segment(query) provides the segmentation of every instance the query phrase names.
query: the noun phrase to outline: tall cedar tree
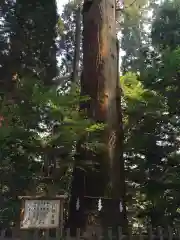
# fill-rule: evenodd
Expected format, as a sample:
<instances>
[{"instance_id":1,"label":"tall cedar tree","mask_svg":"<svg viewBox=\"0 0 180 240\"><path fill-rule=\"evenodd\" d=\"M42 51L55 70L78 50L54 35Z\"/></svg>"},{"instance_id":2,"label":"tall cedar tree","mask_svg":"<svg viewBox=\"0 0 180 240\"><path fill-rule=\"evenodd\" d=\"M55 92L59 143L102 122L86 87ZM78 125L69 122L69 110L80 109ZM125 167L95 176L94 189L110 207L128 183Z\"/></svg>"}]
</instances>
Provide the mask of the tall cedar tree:
<instances>
[{"instance_id":1,"label":"tall cedar tree","mask_svg":"<svg viewBox=\"0 0 180 240\"><path fill-rule=\"evenodd\" d=\"M77 227L82 227L87 220L83 213L91 206L84 200L84 196L99 197L109 197L114 200L109 202L103 218L103 225L120 225L124 226L126 223L126 217L124 195L125 195L124 176L124 165L122 155L122 142L123 138L121 117L120 100L120 91L118 75L118 57L117 50L116 27L115 10L116 8L114 0L109 1L105 0L97 1L89 1L85 0L83 7L83 71L81 79L81 94L84 96L89 96L90 100L81 105L81 110L85 110L89 118L94 120L99 123L103 123L106 125L101 137L107 148L99 154L94 154L81 148L77 150L78 154L76 161L76 165L73 174L71 197L70 206L69 225L73 231ZM91 160L98 163L96 171L89 170L85 171L79 168L78 160ZM123 204L123 213L119 214L118 209L113 207L119 203L120 198ZM80 200L80 209L76 212L76 204L78 197Z\"/></svg>"}]
</instances>

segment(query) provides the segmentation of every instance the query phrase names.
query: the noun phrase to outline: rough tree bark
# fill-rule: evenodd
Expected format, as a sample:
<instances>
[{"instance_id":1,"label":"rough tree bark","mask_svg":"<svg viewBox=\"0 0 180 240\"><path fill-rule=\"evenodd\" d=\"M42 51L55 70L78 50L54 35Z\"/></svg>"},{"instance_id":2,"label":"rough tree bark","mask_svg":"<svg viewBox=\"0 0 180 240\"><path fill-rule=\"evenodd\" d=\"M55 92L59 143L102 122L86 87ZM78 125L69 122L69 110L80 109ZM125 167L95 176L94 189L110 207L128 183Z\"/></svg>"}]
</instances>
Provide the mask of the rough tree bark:
<instances>
[{"instance_id":1,"label":"rough tree bark","mask_svg":"<svg viewBox=\"0 0 180 240\"><path fill-rule=\"evenodd\" d=\"M82 203L84 195L92 196L96 197L101 196L111 197L113 200L104 216L104 225L115 226L120 225L125 227L127 223L125 205L125 192L124 169L122 144L123 140L121 104L121 93L119 84L118 63L118 54L116 32L116 23L115 14L116 4L115 0L84 0L83 13L83 24L84 28L83 33L83 70L81 82L81 89L82 95L86 95L90 96L90 100L81 107L87 110L88 116L98 122L106 123L105 129L102 135L103 140L107 147L107 148L98 159L100 165L98 174L90 171L85 173L75 168L73 176L72 193L70 208L71 227L77 220L76 215L72 208L79 194L82 198ZM117 204L121 198L123 209L122 213L117 212ZM83 223L84 220L82 211L80 217ZM79 227L81 227L79 222Z\"/></svg>"}]
</instances>

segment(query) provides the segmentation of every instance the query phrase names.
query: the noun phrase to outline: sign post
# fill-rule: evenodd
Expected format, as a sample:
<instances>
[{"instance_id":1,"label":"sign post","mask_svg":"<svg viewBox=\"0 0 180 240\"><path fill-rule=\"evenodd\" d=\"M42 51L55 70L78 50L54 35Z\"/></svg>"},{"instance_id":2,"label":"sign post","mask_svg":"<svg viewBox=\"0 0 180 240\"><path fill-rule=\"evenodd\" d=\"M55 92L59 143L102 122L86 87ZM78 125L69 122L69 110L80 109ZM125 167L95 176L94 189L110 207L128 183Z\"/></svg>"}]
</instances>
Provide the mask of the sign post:
<instances>
[{"instance_id":1,"label":"sign post","mask_svg":"<svg viewBox=\"0 0 180 240\"><path fill-rule=\"evenodd\" d=\"M33 229L53 229L53 228L57 229L59 228L62 235L63 224L64 224L63 218L64 220L63 212L64 214L64 207L65 199L68 197L64 195L59 195L61 196L49 197L49 198L45 196L23 196L19 197L22 201L21 219L20 228L28 230Z\"/></svg>"}]
</instances>

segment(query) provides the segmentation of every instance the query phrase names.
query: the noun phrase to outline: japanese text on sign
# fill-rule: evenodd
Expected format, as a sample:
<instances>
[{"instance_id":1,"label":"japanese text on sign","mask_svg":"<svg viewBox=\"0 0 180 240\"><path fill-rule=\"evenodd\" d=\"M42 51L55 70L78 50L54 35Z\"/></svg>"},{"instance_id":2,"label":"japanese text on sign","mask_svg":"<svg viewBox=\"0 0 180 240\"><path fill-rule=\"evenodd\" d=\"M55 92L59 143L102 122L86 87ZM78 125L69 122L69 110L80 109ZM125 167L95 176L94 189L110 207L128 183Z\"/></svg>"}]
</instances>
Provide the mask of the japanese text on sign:
<instances>
[{"instance_id":1,"label":"japanese text on sign","mask_svg":"<svg viewBox=\"0 0 180 240\"><path fill-rule=\"evenodd\" d=\"M30 228L55 228L59 226L60 203L60 200L25 200L24 214L23 217L21 224L21 228L27 229Z\"/></svg>"}]
</instances>

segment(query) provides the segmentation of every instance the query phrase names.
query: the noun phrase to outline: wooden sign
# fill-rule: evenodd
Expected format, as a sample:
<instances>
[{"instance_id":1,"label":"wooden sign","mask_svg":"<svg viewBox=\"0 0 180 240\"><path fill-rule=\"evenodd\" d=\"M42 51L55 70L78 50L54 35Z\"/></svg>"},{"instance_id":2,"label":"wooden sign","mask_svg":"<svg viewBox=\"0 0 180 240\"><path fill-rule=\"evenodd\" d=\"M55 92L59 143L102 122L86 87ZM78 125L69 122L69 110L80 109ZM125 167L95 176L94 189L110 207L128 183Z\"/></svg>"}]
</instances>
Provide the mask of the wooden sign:
<instances>
[{"instance_id":1,"label":"wooden sign","mask_svg":"<svg viewBox=\"0 0 180 240\"><path fill-rule=\"evenodd\" d=\"M25 200L24 205L24 212L22 217L21 226L22 229L37 228L56 228L59 226L60 206L60 200L38 200L34 199L36 200Z\"/></svg>"}]
</instances>

